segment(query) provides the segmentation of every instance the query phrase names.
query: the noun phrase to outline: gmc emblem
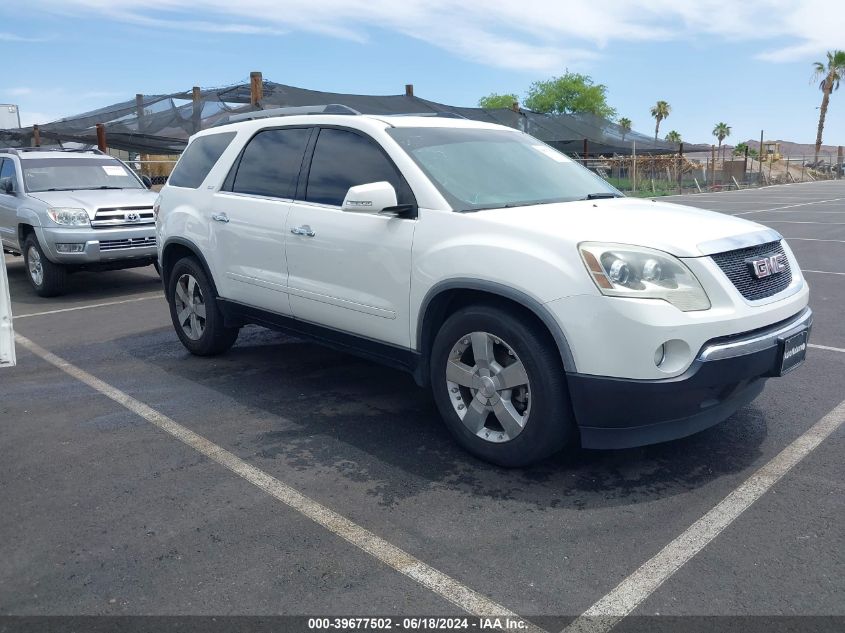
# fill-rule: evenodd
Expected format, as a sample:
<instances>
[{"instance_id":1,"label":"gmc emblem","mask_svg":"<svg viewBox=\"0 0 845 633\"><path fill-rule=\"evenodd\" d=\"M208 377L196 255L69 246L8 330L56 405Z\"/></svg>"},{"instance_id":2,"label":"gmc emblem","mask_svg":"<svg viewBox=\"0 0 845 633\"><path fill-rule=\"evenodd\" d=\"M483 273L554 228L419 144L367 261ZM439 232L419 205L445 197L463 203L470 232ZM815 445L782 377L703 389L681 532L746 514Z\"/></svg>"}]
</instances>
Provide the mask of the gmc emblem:
<instances>
[{"instance_id":1,"label":"gmc emblem","mask_svg":"<svg viewBox=\"0 0 845 633\"><path fill-rule=\"evenodd\" d=\"M786 259L784 254L766 255L762 258L746 260L750 268L753 275L758 279L762 279L775 274L783 272L787 267Z\"/></svg>"}]
</instances>

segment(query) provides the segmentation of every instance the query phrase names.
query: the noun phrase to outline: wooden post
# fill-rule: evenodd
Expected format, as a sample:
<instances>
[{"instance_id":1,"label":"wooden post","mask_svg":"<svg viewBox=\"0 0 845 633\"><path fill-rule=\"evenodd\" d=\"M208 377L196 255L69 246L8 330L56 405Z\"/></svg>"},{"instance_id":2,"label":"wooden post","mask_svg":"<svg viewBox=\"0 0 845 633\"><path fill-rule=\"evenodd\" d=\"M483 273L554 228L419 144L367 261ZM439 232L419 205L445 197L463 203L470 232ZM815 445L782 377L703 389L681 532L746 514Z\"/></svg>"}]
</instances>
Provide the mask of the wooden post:
<instances>
[{"instance_id":1,"label":"wooden post","mask_svg":"<svg viewBox=\"0 0 845 633\"><path fill-rule=\"evenodd\" d=\"M255 71L250 73L250 104L254 107L259 106L259 102L263 99L263 85L262 72Z\"/></svg>"},{"instance_id":2,"label":"wooden post","mask_svg":"<svg viewBox=\"0 0 845 633\"><path fill-rule=\"evenodd\" d=\"M837 163L838 167L836 173L836 179L840 179L842 175L843 161L843 146L839 145L837 152Z\"/></svg>"},{"instance_id":3,"label":"wooden post","mask_svg":"<svg viewBox=\"0 0 845 633\"><path fill-rule=\"evenodd\" d=\"M39 126L36 124L32 126L33 132L33 142L35 147L40 147L41 143Z\"/></svg>"},{"instance_id":4,"label":"wooden post","mask_svg":"<svg viewBox=\"0 0 845 633\"><path fill-rule=\"evenodd\" d=\"M682 141L679 145L678 166L677 180L678 182L678 193L681 194L682 192L682 181L683 159L683 144Z\"/></svg>"},{"instance_id":5,"label":"wooden post","mask_svg":"<svg viewBox=\"0 0 845 633\"><path fill-rule=\"evenodd\" d=\"M103 152L107 152L106 133L105 126L101 123L96 123L96 129L97 141L98 149Z\"/></svg>"},{"instance_id":6,"label":"wooden post","mask_svg":"<svg viewBox=\"0 0 845 633\"><path fill-rule=\"evenodd\" d=\"M758 156L759 164L760 162L759 172L762 177L763 169L762 163L763 159L763 152L764 132L765 131L761 130L760 141Z\"/></svg>"},{"instance_id":7,"label":"wooden post","mask_svg":"<svg viewBox=\"0 0 845 633\"><path fill-rule=\"evenodd\" d=\"M744 162L743 177L747 185L748 158L749 154L749 148L746 143L744 154Z\"/></svg>"},{"instance_id":8,"label":"wooden post","mask_svg":"<svg viewBox=\"0 0 845 633\"><path fill-rule=\"evenodd\" d=\"M588 157L588 139L584 137L583 144L583 158L585 163Z\"/></svg>"},{"instance_id":9,"label":"wooden post","mask_svg":"<svg viewBox=\"0 0 845 633\"><path fill-rule=\"evenodd\" d=\"M200 131L201 127L202 106L201 93L201 89L195 85L192 89L192 133L196 133Z\"/></svg>"},{"instance_id":10,"label":"wooden post","mask_svg":"<svg viewBox=\"0 0 845 633\"><path fill-rule=\"evenodd\" d=\"M137 93L135 97L136 107L136 113L138 128L139 133L144 131L145 125L144 101L143 94Z\"/></svg>"},{"instance_id":11,"label":"wooden post","mask_svg":"<svg viewBox=\"0 0 845 633\"><path fill-rule=\"evenodd\" d=\"M712 165L711 170L711 186L715 187L716 181L716 164L715 145L711 145L711 161Z\"/></svg>"},{"instance_id":12,"label":"wooden post","mask_svg":"<svg viewBox=\"0 0 845 633\"><path fill-rule=\"evenodd\" d=\"M414 96L414 85L412 84L406 84L405 87L405 96L412 97Z\"/></svg>"},{"instance_id":13,"label":"wooden post","mask_svg":"<svg viewBox=\"0 0 845 633\"><path fill-rule=\"evenodd\" d=\"M636 191L637 182L637 167L636 144L635 138L632 142L632 163L631 174L629 174L629 178L631 181L632 191Z\"/></svg>"}]
</instances>

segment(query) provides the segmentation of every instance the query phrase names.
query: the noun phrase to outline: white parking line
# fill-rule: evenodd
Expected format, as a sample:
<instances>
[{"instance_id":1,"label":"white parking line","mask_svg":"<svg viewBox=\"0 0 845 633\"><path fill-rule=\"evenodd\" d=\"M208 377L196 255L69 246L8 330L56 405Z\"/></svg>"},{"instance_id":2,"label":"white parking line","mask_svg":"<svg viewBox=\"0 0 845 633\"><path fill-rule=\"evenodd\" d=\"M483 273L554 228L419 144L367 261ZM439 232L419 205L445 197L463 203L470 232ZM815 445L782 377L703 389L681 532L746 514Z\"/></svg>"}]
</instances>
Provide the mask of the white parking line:
<instances>
[{"instance_id":1,"label":"white parking line","mask_svg":"<svg viewBox=\"0 0 845 633\"><path fill-rule=\"evenodd\" d=\"M845 353L845 349L841 348L815 344L808 344L808 347L813 348L831 351Z\"/></svg>"},{"instance_id":2,"label":"white parking line","mask_svg":"<svg viewBox=\"0 0 845 633\"><path fill-rule=\"evenodd\" d=\"M48 351L23 336L16 334L17 343L39 357L149 422L198 452L213 460L296 511L447 600L472 615L500 617L524 623L519 629L545 633L542 629L531 624L513 612L464 585L339 514L315 501L201 436L147 405Z\"/></svg>"},{"instance_id":3,"label":"white parking line","mask_svg":"<svg viewBox=\"0 0 845 633\"><path fill-rule=\"evenodd\" d=\"M806 221L784 220L775 220L765 219L760 221L762 223L776 223L799 224L824 225L845 225L845 222L826 222ZM739 215L738 213L733 215Z\"/></svg>"},{"instance_id":4,"label":"white parking line","mask_svg":"<svg viewBox=\"0 0 845 633\"><path fill-rule=\"evenodd\" d=\"M163 298L163 293L156 293L150 295L129 299L101 303L47 311L14 316L15 320L40 316L76 311L117 305L143 301L156 298Z\"/></svg>"},{"instance_id":5,"label":"white parking line","mask_svg":"<svg viewBox=\"0 0 845 633\"><path fill-rule=\"evenodd\" d=\"M697 554L774 485L792 468L811 453L817 446L845 423L845 401L841 401L836 407L761 468L702 517L564 629L564 633L607 633L635 609L686 563Z\"/></svg>"},{"instance_id":6,"label":"white parking line","mask_svg":"<svg viewBox=\"0 0 845 633\"><path fill-rule=\"evenodd\" d=\"M845 200L845 198L835 198L837 199L820 200L800 203L789 205L758 210L741 212L731 215L743 215L747 214L781 210L813 205L824 203L840 201Z\"/></svg>"},{"instance_id":7,"label":"white parking line","mask_svg":"<svg viewBox=\"0 0 845 633\"><path fill-rule=\"evenodd\" d=\"M820 270L801 269L803 274L804 273L811 273L824 274L841 275L845 275L845 272L822 271Z\"/></svg>"}]
</instances>

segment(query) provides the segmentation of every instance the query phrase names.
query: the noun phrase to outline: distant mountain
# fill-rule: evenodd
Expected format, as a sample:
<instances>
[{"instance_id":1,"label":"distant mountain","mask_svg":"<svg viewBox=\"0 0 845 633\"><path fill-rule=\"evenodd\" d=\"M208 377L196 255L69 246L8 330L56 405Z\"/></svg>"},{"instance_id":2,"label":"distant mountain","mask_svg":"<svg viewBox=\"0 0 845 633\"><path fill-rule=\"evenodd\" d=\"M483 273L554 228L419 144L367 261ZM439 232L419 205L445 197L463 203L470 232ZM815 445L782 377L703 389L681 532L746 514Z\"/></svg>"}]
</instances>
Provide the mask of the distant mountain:
<instances>
[{"instance_id":1,"label":"distant mountain","mask_svg":"<svg viewBox=\"0 0 845 633\"><path fill-rule=\"evenodd\" d=\"M779 139L774 141L765 138L765 142L776 142L780 144L780 152L782 156L799 159L805 156L808 160L812 160L815 150L815 146L813 143L807 144L796 143ZM836 160L838 148L834 145L821 145L820 158L826 160L830 157L834 162ZM735 145L722 144L724 155L729 159L733 150ZM710 153L697 152L688 154L690 158L704 159L709 157ZM759 150L760 142L756 140L749 139L746 143L750 149Z\"/></svg>"}]
</instances>

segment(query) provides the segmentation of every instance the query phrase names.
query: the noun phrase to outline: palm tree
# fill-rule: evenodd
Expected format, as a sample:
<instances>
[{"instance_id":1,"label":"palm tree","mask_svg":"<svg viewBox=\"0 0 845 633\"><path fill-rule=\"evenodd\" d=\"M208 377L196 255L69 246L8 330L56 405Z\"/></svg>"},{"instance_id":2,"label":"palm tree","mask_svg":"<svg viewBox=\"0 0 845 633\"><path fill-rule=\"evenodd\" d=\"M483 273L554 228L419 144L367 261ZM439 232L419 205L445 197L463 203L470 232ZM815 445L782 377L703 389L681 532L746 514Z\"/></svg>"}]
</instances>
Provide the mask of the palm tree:
<instances>
[{"instance_id":1,"label":"palm tree","mask_svg":"<svg viewBox=\"0 0 845 633\"><path fill-rule=\"evenodd\" d=\"M620 118L618 123L621 129L621 133L622 141L624 144L626 134L631 131L632 127L632 121L625 117Z\"/></svg>"},{"instance_id":2,"label":"palm tree","mask_svg":"<svg viewBox=\"0 0 845 633\"><path fill-rule=\"evenodd\" d=\"M718 146L720 154L723 140L731 134L731 128L725 122L719 122L714 128L712 134L717 137L718 141ZM721 158L724 160L724 157Z\"/></svg>"},{"instance_id":3,"label":"palm tree","mask_svg":"<svg viewBox=\"0 0 845 633\"><path fill-rule=\"evenodd\" d=\"M662 120L668 117L671 111L671 106L665 100L660 100L650 109L651 116L656 119L655 136L655 141L657 141L659 133L659 127Z\"/></svg>"},{"instance_id":4,"label":"palm tree","mask_svg":"<svg viewBox=\"0 0 845 633\"><path fill-rule=\"evenodd\" d=\"M678 144L682 142L681 134L674 130L671 130L665 137L665 141Z\"/></svg>"},{"instance_id":5,"label":"palm tree","mask_svg":"<svg viewBox=\"0 0 845 633\"><path fill-rule=\"evenodd\" d=\"M818 158L822 144L823 130L831 93L839 88L840 82L845 76L845 50L827 51L827 64L816 62L814 68L813 81L821 79L819 87L823 94L823 98L821 103L815 150L815 162L818 162Z\"/></svg>"}]
</instances>

